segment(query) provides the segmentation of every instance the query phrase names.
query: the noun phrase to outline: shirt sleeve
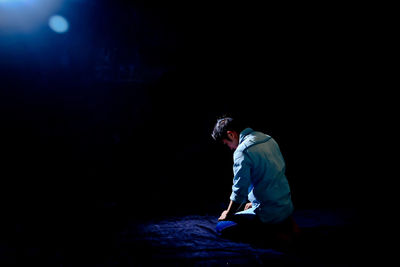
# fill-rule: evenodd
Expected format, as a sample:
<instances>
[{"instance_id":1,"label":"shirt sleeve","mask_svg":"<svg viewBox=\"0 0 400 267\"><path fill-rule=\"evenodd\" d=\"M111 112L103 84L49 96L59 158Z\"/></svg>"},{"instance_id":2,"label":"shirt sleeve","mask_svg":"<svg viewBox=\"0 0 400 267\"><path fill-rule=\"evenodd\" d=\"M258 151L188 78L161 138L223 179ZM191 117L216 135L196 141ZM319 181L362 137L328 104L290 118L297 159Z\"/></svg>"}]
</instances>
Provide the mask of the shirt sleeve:
<instances>
[{"instance_id":1,"label":"shirt sleeve","mask_svg":"<svg viewBox=\"0 0 400 267\"><path fill-rule=\"evenodd\" d=\"M241 204L247 201L248 190L251 183L250 170L251 172L251 163L248 155L243 152L238 152L240 153L235 153L234 158L234 164L233 168L234 176L233 180L232 193L230 199L236 203L240 203Z\"/></svg>"}]
</instances>

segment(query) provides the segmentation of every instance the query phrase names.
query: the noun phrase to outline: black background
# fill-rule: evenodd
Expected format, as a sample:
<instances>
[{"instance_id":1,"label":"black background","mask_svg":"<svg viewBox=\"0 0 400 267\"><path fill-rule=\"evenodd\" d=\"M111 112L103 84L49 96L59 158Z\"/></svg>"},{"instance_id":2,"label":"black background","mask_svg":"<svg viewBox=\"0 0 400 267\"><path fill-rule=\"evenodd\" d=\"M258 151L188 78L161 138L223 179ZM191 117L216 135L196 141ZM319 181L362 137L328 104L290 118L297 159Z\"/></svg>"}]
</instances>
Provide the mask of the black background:
<instances>
[{"instance_id":1,"label":"black background","mask_svg":"<svg viewBox=\"0 0 400 267\"><path fill-rule=\"evenodd\" d=\"M162 215L220 213L228 203L232 179L232 152L214 143L210 135L217 117L227 113L245 119L251 127L269 134L277 140L287 164L287 174L296 208L357 207L362 196L369 156L366 144L374 134L372 124L377 108L374 88L376 79L369 69L374 59L370 52L372 37L366 33L373 27L363 16L362 6L301 6L222 2L209 1L187 2L153 1L66 1L56 12L69 19L70 29L66 34L56 34L44 23L25 32L4 22L0 32L0 125L2 210L16 222L48 222L59 221L79 224L115 208L136 219Z\"/></svg>"}]
</instances>

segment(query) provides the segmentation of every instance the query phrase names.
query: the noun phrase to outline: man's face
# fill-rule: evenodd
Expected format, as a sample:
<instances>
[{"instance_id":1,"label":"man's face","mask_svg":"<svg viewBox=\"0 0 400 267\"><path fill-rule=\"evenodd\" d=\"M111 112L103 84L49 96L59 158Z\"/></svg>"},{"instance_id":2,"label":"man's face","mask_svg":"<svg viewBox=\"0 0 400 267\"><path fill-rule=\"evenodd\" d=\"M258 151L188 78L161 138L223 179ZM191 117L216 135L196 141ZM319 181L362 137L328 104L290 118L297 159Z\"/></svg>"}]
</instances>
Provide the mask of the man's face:
<instances>
[{"instance_id":1,"label":"man's face","mask_svg":"<svg viewBox=\"0 0 400 267\"><path fill-rule=\"evenodd\" d=\"M238 146L239 142L239 138L238 134L234 131L227 131L227 133L228 139L224 139L222 140L223 144L228 146L230 149L234 151Z\"/></svg>"}]
</instances>

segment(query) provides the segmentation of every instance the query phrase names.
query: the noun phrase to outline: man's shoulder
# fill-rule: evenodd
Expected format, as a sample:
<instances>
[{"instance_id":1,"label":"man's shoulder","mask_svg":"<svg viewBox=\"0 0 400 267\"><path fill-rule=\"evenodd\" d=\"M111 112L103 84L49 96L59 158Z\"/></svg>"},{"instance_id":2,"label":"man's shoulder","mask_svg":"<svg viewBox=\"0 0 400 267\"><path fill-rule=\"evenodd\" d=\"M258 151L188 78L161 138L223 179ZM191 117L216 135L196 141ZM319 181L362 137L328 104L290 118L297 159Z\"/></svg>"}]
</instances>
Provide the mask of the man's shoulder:
<instances>
[{"instance_id":1,"label":"man's shoulder","mask_svg":"<svg viewBox=\"0 0 400 267\"><path fill-rule=\"evenodd\" d=\"M272 139L272 137L268 135L258 131L254 131L250 133L249 133L239 145L238 147L239 151L244 151L255 145L262 143L264 143L271 139Z\"/></svg>"},{"instance_id":2,"label":"man's shoulder","mask_svg":"<svg viewBox=\"0 0 400 267\"><path fill-rule=\"evenodd\" d=\"M246 154L251 154L253 149L251 149L255 147L258 145L266 142L271 139L272 139L270 136L265 134L261 132L252 132L245 137L243 141L239 144L234 153L234 159L238 159L242 157L246 156Z\"/></svg>"}]
</instances>

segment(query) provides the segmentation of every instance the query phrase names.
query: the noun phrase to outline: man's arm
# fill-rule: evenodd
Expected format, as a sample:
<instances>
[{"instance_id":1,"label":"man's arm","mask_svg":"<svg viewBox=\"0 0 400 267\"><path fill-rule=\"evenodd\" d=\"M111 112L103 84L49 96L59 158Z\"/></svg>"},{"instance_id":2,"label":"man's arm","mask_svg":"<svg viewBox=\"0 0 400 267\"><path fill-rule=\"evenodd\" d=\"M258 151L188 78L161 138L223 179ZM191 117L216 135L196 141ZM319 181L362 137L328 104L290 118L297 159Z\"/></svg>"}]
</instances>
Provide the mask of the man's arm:
<instances>
[{"instance_id":1,"label":"man's arm","mask_svg":"<svg viewBox=\"0 0 400 267\"><path fill-rule=\"evenodd\" d=\"M243 205L244 204L237 203L231 200L229 205L227 209L228 210L223 211L221 215L218 220L219 221L227 220L237 212L240 210Z\"/></svg>"},{"instance_id":2,"label":"man's arm","mask_svg":"<svg viewBox=\"0 0 400 267\"><path fill-rule=\"evenodd\" d=\"M251 180L250 175L251 164L247 154L242 152L234 154L234 176L233 180L232 193L230 197L230 203L227 210L223 211L219 219L219 221L228 219L241 209L243 209L242 207L245 203L247 199L248 189L250 185Z\"/></svg>"}]
</instances>

